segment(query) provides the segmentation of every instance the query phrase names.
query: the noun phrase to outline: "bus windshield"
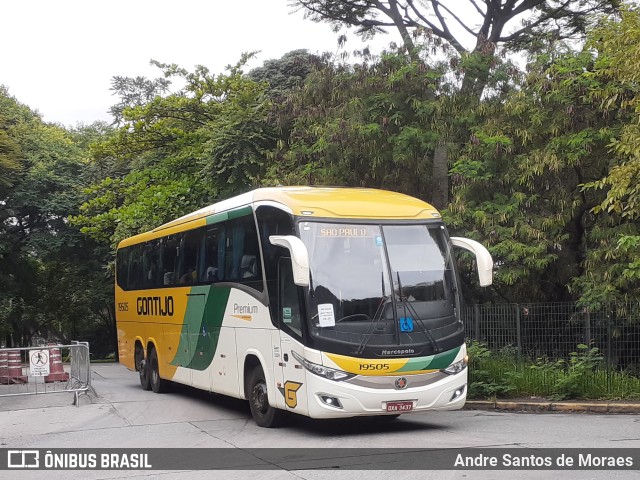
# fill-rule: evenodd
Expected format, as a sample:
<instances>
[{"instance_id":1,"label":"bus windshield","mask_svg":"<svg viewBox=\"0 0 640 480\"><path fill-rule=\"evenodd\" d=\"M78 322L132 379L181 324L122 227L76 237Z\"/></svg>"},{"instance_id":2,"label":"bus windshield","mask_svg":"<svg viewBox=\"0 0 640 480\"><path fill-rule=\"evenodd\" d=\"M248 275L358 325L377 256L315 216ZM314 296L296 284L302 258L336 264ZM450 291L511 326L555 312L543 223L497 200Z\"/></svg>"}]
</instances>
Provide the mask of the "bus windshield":
<instances>
[{"instance_id":1,"label":"bus windshield","mask_svg":"<svg viewBox=\"0 0 640 480\"><path fill-rule=\"evenodd\" d=\"M311 279L308 297L309 329L312 337L363 346L422 345L430 346L430 351L440 351L439 341L460 333L462 325L456 317L455 280L452 261L444 227L437 225L413 224L387 225L301 222L300 234L309 252Z\"/></svg>"}]
</instances>

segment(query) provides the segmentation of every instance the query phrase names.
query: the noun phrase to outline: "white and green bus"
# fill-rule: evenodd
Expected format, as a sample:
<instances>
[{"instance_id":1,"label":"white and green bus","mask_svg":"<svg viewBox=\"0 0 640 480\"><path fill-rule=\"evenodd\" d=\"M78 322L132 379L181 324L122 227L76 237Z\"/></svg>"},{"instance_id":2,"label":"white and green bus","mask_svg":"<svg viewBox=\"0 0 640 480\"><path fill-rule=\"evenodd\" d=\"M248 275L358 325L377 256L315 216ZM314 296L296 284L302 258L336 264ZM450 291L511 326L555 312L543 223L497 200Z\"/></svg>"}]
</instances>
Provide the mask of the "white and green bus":
<instances>
[{"instance_id":1,"label":"white and green bus","mask_svg":"<svg viewBox=\"0 0 640 480\"><path fill-rule=\"evenodd\" d=\"M138 371L142 388L162 392L171 381L247 400L256 423L264 427L276 426L284 410L316 418L335 418L458 409L464 405L467 391L467 359L453 246L460 246L475 253L480 285L491 284L493 260L485 248L473 240L449 236L438 211L423 201L399 193L370 189L303 187L262 188L212 205L147 232L122 241L117 249L116 302L119 358L124 365Z\"/></svg>"}]
</instances>

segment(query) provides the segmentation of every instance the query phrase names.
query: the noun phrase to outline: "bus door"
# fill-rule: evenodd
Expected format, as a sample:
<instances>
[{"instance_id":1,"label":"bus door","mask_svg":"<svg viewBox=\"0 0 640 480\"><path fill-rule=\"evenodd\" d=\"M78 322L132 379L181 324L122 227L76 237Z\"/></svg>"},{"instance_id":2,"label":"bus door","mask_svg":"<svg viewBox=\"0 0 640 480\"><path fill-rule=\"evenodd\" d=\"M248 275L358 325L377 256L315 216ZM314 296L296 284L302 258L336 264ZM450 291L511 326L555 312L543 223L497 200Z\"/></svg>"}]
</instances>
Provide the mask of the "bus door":
<instances>
[{"instance_id":1,"label":"bus door","mask_svg":"<svg viewBox=\"0 0 640 480\"><path fill-rule=\"evenodd\" d=\"M300 341L302 334L302 314L300 292L300 287L294 284L291 260L287 257L281 257L278 264L278 316L280 340L280 359L278 363L282 370L282 381L278 388L281 396L278 400L283 400L287 410L303 413L308 413L306 389L306 372L304 368L294 357L293 352L295 352L302 358L304 349Z\"/></svg>"}]
</instances>

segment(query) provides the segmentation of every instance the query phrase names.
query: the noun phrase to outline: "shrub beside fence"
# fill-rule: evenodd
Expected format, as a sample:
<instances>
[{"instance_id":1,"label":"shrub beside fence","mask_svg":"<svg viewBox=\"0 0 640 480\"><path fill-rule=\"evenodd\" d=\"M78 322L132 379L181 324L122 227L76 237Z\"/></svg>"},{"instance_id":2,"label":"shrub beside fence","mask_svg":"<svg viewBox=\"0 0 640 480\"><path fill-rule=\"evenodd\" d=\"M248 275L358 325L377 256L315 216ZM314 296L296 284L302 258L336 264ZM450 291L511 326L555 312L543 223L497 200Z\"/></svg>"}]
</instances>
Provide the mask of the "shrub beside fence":
<instances>
[{"instance_id":1,"label":"shrub beside fence","mask_svg":"<svg viewBox=\"0 0 640 480\"><path fill-rule=\"evenodd\" d=\"M597 309L590 309L571 303L538 303L475 305L466 307L463 313L467 339L473 343L469 394L477 396L516 395L550 395L559 398L640 398L640 302L622 305L610 305Z\"/></svg>"}]
</instances>

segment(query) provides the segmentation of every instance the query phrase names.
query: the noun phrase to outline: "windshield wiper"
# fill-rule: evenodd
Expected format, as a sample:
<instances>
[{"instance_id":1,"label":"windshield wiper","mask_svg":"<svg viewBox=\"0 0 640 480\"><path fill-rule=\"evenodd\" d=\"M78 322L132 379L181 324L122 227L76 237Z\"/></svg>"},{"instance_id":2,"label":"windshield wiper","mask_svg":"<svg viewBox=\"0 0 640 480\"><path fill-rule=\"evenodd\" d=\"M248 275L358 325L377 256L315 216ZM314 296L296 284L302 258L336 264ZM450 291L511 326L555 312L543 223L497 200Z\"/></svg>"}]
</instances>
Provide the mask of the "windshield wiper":
<instances>
[{"instance_id":1,"label":"windshield wiper","mask_svg":"<svg viewBox=\"0 0 640 480\"><path fill-rule=\"evenodd\" d=\"M411 303L408 298L403 296L402 289L402 285L399 272L396 272L398 284L400 300L404 309L405 317L406 319L407 309L409 309L409 313L417 320L425 333L435 352L437 353L441 351L441 349L436 341L433 337L429 329L425 326L423 321Z\"/></svg>"},{"instance_id":2,"label":"windshield wiper","mask_svg":"<svg viewBox=\"0 0 640 480\"><path fill-rule=\"evenodd\" d=\"M364 349L368 343L375 330L375 328L384 315L384 311L387 303L387 298L384 279L384 271L381 272L382 292L382 296L381 301L377 309L371 322L371 326L369 330L362 339L356 351L356 355L361 355L364 351Z\"/></svg>"}]
</instances>

